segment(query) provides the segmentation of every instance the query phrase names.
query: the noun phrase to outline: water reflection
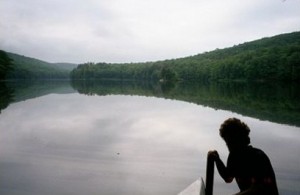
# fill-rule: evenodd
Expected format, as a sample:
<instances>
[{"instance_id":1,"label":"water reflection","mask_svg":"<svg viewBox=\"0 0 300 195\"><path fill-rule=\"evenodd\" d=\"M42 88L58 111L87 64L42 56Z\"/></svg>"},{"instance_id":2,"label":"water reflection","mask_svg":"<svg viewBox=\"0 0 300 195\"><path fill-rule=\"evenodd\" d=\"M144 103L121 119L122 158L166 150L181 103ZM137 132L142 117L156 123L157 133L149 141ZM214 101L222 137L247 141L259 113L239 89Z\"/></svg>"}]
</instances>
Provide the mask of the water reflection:
<instances>
[{"instance_id":1,"label":"water reflection","mask_svg":"<svg viewBox=\"0 0 300 195\"><path fill-rule=\"evenodd\" d=\"M278 124L236 114L237 110L229 111L219 110L223 108L229 110L236 107L245 112L247 103L251 105L256 103L268 113L272 112L272 104L268 104L268 96L274 92L274 88L264 94L252 88L254 95L247 95L252 87L239 84L234 84L227 86L228 91L221 88L226 84L196 86L183 84L172 86L163 86L151 83L141 83L123 82L123 84L109 83L80 86L85 84L72 84L75 89L90 96L75 93L68 83L60 84L56 83L41 85L36 84L25 87L18 87L14 86L13 96L3 96L8 102L13 101L5 110L3 106L0 119L0 194L120 194L176 194L199 177L204 175L206 152L212 148L217 149L220 153L222 158L226 159L228 153L226 147L218 134L219 125L228 117L239 117L248 124L252 130L250 136L253 145L262 149L267 153L271 160L277 175L278 183L281 194L300 194L300 158L300 128ZM283 108L289 115L295 113L299 107L295 97L300 93L286 88L285 94L289 94L290 100L283 100L283 95L273 97L274 102L283 101L283 105L290 105ZM216 174L215 194L231 194L237 191L236 185L225 185ZM152 96L163 97L168 99L150 97ZM250 106L249 111L257 106ZM172 99L179 99L187 102L179 101ZM195 105L188 102L205 105ZM297 114L293 124L297 121Z\"/></svg>"},{"instance_id":2,"label":"water reflection","mask_svg":"<svg viewBox=\"0 0 300 195\"><path fill-rule=\"evenodd\" d=\"M195 103L200 105L207 106L217 109L228 110L263 120L268 120L274 122L300 126L300 91L299 86L295 83L242 83L235 82L215 83L179 83L175 85L168 83L162 84L150 83L120 82L91 81L73 81L72 85L79 93L104 95L113 94L139 95L161 97Z\"/></svg>"},{"instance_id":3,"label":"water reflection","mask_svg":"<svg viewBox=\"0 0 300 195\"><path fill-rule=\"evenodd\" d=\"M193 179L198 177L200 172L199 159L202 163L201 151L207 151L206 139L199 134L195 132L196 128L188 128L185 124L191 120L189 110L195 110L192 105L187 105L183 103L175 104L171 101L160 101L154 98L149 98L122 96L89 97L74 94L70 95L51 95L11 105L9 109L5 110L1 116L0 158L1 174L8 177L1 177L0 187L2 194L11 194L15 191L28 192L32 194L45 194L49 193L62 194L66 193L73 194L160 194L175 194L179 191ZM186 135L191 135L195 138L186 142ZM196 121L190 126L198 126Z\"/></svg>"},{"instance_id":4,"label":"water reflection","mask_svg":"<svg viewBox=\"0 0 300 195\"><path fill-rule=\"evenodd\" d=\"M222 83L161 83L141 82L119 81L72 81L71 86L69 81L38 81L36 82L12 82L7 84L1 83L0 87L2 100L0 109L5 108L10 102L16 102L45 95L52 93L74 93L76 91L82 94L93 95L108 95L112 94L116 95L120 94L125 95L135 95L160 97L185 101L194 103L216 109L227 110L247 116L279 123L300 126L300 102L298 101L300 97L300 91L299 86L295 83L238 83L236 82L232 83L228 82Z\"/></svg>"},{"instance_id":5,"label":"water reflection","mask_svg":"<svg viewBox=\"0 0 300 195\"><path fill-rule=\"evenodd\" d=\"M206 152L212 148L219 150L223 159L227 156L227 150L218 133L219 124L226 118L234 116L240 118L248 124L252 130L251 135L253 145L262 148L271 158L278 180L278 184L282 194L292 194L299 193L300 159L299 161L300 133L299 128L266 122L232 113L178 101L161 99L150 97L117 95L97 96L87 96L73 93L61 95L53 94L12 104L0 114L0 176L0 194L121 194L176 194L204 173ZM216 183L215 194L233 193L237 190L234 185L225 185L216 175ZM280 143L280 154L276 146Z\"/></svg>"}]
</instances>

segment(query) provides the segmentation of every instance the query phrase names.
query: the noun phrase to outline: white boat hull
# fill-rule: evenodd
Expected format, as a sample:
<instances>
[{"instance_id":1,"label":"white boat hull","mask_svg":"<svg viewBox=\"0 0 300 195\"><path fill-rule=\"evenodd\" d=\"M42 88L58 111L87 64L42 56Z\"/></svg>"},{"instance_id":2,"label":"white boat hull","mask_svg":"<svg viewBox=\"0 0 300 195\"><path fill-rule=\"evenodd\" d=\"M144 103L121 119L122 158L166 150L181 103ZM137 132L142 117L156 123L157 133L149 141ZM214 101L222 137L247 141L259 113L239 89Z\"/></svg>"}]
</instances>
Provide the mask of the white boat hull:
<instances>
[{"instance_id":1,"label":"white boat hull","mask_svg":"<svg viewBox=\"0 0 300 195\"><path fill-rule=\"evenodd\" d=\"M205 195L205 186L204 182L202 178L200 180L200 178L198 179L182 191L177 195Z\"/></svg>"}]
</instances>

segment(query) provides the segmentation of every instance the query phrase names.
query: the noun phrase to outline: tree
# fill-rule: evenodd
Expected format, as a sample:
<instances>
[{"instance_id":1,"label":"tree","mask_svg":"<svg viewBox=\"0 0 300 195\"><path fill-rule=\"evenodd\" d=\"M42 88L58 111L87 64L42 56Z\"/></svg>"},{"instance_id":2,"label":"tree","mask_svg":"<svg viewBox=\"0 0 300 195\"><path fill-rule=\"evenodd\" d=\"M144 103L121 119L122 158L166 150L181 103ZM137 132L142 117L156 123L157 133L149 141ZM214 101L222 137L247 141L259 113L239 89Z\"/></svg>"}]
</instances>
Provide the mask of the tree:
<instances>
[{"instance_id":1,"label":"tree","mask_svg":"<svg viewBox=\"0 0 300 195\"><path fill-rule=\"evenodd\" d=\"M4 80L5 79L8 72L8 71L12 70L12 62L13 60L9 58L5 51L0 50L0 80Z\"/></svg>"},{"instance_id":2,"label":"tree","mask_svg":"<svg viewBox=\"0 0 300 195\"><path fill-rule=\"evenodd\" d=\"M175 81L177 78L176 73L174 71L167 67L163 67L163 69L161 71L161 79L163 79L165 81Z\"/></svg>"}]
</instances>

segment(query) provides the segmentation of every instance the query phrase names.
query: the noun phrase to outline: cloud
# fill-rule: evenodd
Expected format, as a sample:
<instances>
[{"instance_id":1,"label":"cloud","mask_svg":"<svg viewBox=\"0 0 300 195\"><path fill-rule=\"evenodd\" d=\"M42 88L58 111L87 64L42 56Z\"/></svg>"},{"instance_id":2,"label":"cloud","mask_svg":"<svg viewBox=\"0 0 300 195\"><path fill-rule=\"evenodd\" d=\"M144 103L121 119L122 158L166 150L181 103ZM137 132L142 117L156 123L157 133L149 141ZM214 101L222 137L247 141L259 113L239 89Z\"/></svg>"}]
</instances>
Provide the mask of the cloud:
<instances>
[{"instance_id":1,"label":"cloud","mask_svg":"<svg viewBox=\"0 0 300 195\"><path fill-rule=\"evenodd\" d=\"M58 61L79 62L93 61L120 62L131 62L168 59L182 57L220 48L232 46L243 42L287 32L299 30L300 16L297 9L300 0L279 1L269 0L262 2L258 0L247 0L242 2L235 0L216 1L190 0L154 0L150 1L142 0L122 0L100 1L92 0L80 1L68 0L64 1L54 0L49 1L27 0L22 2L15 0L2 0L0 10L0 48L10 51L52 62Z\"/></svg>"}]
</instances>

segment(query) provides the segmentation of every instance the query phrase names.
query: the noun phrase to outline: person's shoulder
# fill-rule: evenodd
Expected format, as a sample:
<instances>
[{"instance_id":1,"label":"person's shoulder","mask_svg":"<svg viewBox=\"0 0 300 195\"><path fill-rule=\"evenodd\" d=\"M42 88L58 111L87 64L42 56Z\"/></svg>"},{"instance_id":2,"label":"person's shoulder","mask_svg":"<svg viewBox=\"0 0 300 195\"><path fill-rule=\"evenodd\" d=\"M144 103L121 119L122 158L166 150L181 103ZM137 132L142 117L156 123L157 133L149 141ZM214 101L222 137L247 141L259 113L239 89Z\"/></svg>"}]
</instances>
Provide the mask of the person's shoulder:
<instances>
[{"instance_id":1,"label":"person's shoulder","mask_svg":"<svg viewBox=\"0 0 300 195\"><path fill-rule=\"evenodd\" d=\"M268 157L266 153L262 150L261 149L250 146L249 147L250 152L251 150L252 155L256 155L255 156L268 159Z\"/></svg>"},{"instance_id":2,"label":"person's shoulder","mask_svg":"<svg viewBox=\"0 0 300 195\"><path fill-rule=\"evenodd\" d=\"M251 145L249 145L248 148L250 151L260 153L264 153L264 151L258 148L254 147Z\"/></svg>"}]
</instances>

